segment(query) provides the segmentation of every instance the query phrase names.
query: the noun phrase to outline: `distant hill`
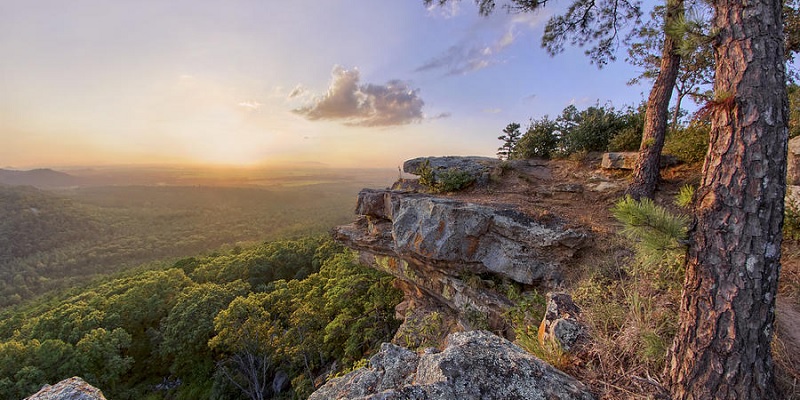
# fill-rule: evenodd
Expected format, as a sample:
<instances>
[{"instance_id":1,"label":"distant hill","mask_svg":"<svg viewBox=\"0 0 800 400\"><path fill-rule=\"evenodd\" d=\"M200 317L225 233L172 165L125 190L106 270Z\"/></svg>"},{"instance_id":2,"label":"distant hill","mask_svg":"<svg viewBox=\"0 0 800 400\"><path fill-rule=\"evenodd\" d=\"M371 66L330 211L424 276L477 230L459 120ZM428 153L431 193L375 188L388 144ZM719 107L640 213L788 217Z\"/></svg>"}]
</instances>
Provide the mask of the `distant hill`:
<instances>
[{"instance_id":1,"label":"distant hill","mask_svg":"<svg viewBox=\"0 0 800 400\"><path fill-rule=\"evenodd\" d=\"M53 188L74 186L80 183L80 178L71 175L66 173L57 171L50 169L36 169L24 171L18 170L0 169L0 183L10 185L27 185L39 188Z\"/></svg>"},{"instance_id":2,"label":"distant hill","mask_svg":"<svg viewBox=\"0 0 800 400\"><path fill-rule=\"evenodd\" d=\"M98 227L98 223L71 200L59 197L31 187L0 186L0 265L15 258L30 256L38 252L69 245L90 237Z\"/></svg>"}]
</instances>

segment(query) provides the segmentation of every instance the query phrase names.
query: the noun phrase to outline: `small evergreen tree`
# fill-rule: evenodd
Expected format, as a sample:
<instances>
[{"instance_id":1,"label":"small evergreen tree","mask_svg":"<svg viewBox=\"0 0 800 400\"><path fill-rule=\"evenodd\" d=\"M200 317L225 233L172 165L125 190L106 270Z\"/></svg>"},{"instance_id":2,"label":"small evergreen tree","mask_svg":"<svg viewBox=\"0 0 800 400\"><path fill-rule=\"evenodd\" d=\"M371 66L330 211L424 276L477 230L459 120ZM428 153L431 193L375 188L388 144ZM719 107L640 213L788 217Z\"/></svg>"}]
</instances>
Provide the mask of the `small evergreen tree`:
<instances>
[{"instance_id":1,"label":"small evergreen tree","mask_svg":"<svg viewBox=\"0 0 800 400\"><path fill-rule=\"evenodd\" d=\"M520 124L516 123L510 123L503 131L504 135L498 137L499 140L503 141L503 145L498 148L497 156L502 160L508 160L510 157L515 146L521 135L520 128Z\"/></svg>"}]
</instances>

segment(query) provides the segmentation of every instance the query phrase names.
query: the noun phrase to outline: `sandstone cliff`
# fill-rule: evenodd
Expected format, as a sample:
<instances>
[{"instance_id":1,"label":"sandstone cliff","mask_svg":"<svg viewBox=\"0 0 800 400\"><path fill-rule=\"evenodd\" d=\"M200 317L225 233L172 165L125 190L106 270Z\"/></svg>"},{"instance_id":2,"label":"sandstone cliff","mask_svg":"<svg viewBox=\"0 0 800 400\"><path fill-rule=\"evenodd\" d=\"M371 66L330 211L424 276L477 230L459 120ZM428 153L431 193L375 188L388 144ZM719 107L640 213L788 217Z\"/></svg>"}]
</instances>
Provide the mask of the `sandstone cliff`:
<instances>
[{"instance_id":1,"label":"sandstone cliff","mask_svg":"<svg viewBox=\"0 0 800 400\"><path fill-rule=\"evenodd\" d=\"M519 195L529 200L524 208L514 202L505 203L490 194L487 198L423 193L402 188L423 189L415 182L400 182L394 190L362 190L357 197L356 222L334 229L334 239L357 251L361 262L398 278L396 285L404 291L405 299L397 308L397 317L404 321L392 344L384 344L382 351L371 360L370 366L328 383L313 395L311 399L480 399L531 398L576 399L593 398L585 386L522 350L498 335L513 339L514 334L507 322L507 312L517 305L509 298L513 294L534 289L542 293L559 286L573 259L592 240L590 230L548 210L532 210L530 203L540 197L582 199L584 191L613 190L618 187L612 182L588 181L592 188L559 180L546 165L526 163L512 166L529 191ZM414 173L422 165L436 173L455 169L473 174L475 184L466 192L481 193L491 190L492 183L504 170L496 160L448 157L411 160L404 165L406 172ZM417 353L409 349L428 349Z\"/></svg>"},{"instance_id":2,"label":"sandstone cliff","mask_svg":"<svg viewBox=\"0 0 800 400\"><path fill-rule=\"evenodd\" d=\"M484 289L484 282L510 281L525 286L536 285L546 287L558 286L562 273L562 262L571 257L586 241L588 236L585 231L567 228L564 223L551 218L541 221L510 208L486 206L427 194L388 190L364 190L359 193L357 207L358 218L355 223L335 229L334 236L337 241L360 252L360 261L395 276L402 281L408 303L437 303L457 317L462 329L490 328L496 331L503 329L501 316L512 304L501 291ZM476 326L475 313L487 322L489 326Z\"/></svg>"}]
</instances>

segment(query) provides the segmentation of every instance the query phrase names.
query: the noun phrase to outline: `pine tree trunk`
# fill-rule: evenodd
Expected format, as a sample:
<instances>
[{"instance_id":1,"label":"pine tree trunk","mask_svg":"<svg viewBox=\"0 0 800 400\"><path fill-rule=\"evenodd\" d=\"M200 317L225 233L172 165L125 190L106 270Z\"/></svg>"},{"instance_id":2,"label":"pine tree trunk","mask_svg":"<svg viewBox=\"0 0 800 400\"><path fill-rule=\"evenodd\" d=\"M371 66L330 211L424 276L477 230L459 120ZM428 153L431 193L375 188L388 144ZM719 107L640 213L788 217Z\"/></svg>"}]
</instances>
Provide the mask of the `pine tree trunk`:
<instances>
[{"instance_id":1,"label":"pine tree trunk","mask_svg":"<svg viewBox=\"0 0 800 400\"><path fill-rule=\"evenodd\" d=\"M715 0L714 26L718 31L715 44L716 73L715 90L717 100L710 106L712 122L709 151L703 169L703 177L695 196L695 222L690 237L679 327L670 355L669 380L674 399L776 399L770 345L773 330L775 298L780 265L786 166L788 103L785 93L781 0Z\"/></svg>"},{"instance_id":2,"label":"pine tree trunk","mask_svg":"<svg viewBox=\"0 0 800 400\"><path fill-rule=\"evenodd\" d=\"M659 73L654 82L647 104L644 129L637 162L634 167L632 181L627 190L627 194L638 200L643 197L652 198L655 191L659 175L660 157L663 147L666 133L669 104L680 66L680 57L678 53L678 43L670 34L666 32L663 47ZM684 0L668 0L665 27L675 24L684 14Z\"/></svg>"},{"instance_id":3,"label":"pine tree trunk","mask_svg":"<svg viewBox=\"0 0 800 400\"><path fill-rule=\"evenodd\" d=\"M672 119L672 130L677 129L680 112L682 103L682 99L686 96L686 93L679 91L678 92L678 93Z\"/></svg>"}]
</instances>

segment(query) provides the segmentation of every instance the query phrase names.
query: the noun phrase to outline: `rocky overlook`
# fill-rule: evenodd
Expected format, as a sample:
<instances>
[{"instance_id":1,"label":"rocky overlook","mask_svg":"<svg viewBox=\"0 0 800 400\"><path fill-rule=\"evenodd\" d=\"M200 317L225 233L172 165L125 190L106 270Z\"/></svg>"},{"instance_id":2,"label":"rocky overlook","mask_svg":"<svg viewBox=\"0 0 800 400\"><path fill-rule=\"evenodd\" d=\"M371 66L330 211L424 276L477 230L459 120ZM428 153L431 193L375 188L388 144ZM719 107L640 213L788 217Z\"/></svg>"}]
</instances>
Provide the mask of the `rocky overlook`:
<instances>
[{"instance_id":1,"label":"rocky overlook","mask_svg":"<svg viewBox=\"0 0 800 400\"><path fill-rule=\"evenodd\" d=\"M364 190L359 194L357 209L358 219L354 224L336 228L334 235L336 240L360 252L360 260L366 264L395 276L410 285L406 293L410 301L418 300L419 295L435 300L459 317L459 323L465 329L478 329L470 314L477 312L487 317L490 329L502 330L500 315L512 304L503 294L478 288L471 281L483 279L509 280L525 285L557 286L561 278L563 261L573 256L588 240L588 232L567 228L564 223L552 219L538 220L511 208L493 207L426 194L389 190Z\"/></svg>"},{"instance_id":2,"label":"rocky overlook","mask_svg":"<svg viewBox=\"0 0 800 400\"><path fill-rule=\"evenodd\" d=\"M541 292L557 289L582 249L591 245L595 231L580 218L603 218L592 214L593 199L615 193L624 186L613 177L595 174L579 181L567 164L553 165L534 160L502 164L497 159L444 157L411 159L403 165L406 173L419 173L420 168L430 168L434 177L443 176L446 171L464 172L470 176L472 184L468 190L454 194L432 193L421 188L415 180L401 180L391 189L364 189L358 194L355 223L335 228L334 239L357 251L362 263L395 276L406 298L397 308L397 317L404 321L391 346L387 344L372 360L369 367L325 385L311 398L420 398L592 398L581 384L492 333L458 332L485 329L513 340L514 333L504 316L516 305L508 288L523 290L534 288ZM515 389L505 378L530 372L512 362L511 373L499 366L520 353L546 367L533 375L546 376L544 385L556 392L542 392L538 389ZM571 215L539 206L538 201L569 206L589 200L581 215ZM430 358L446 358L457 352L461 361L457 367L449 360L435 373L419 372ZM396 345L414 348L437 345L440 349L419 355ZM559 330L575 321L571 318L569 324L547 323L546 331ZM501 360L491 368L481 369L482 358ZM476 350L469 354L460 354L465 346ZM460 377L473 375L475 379L459 381ZM573 342L578 333L577 326L569 340ZM484 380L498 381L483 388ZM492 190L499 186L504 187L501 194ZM435 375L442 379L426 379Z\"/></svg>"}]
</instances>

